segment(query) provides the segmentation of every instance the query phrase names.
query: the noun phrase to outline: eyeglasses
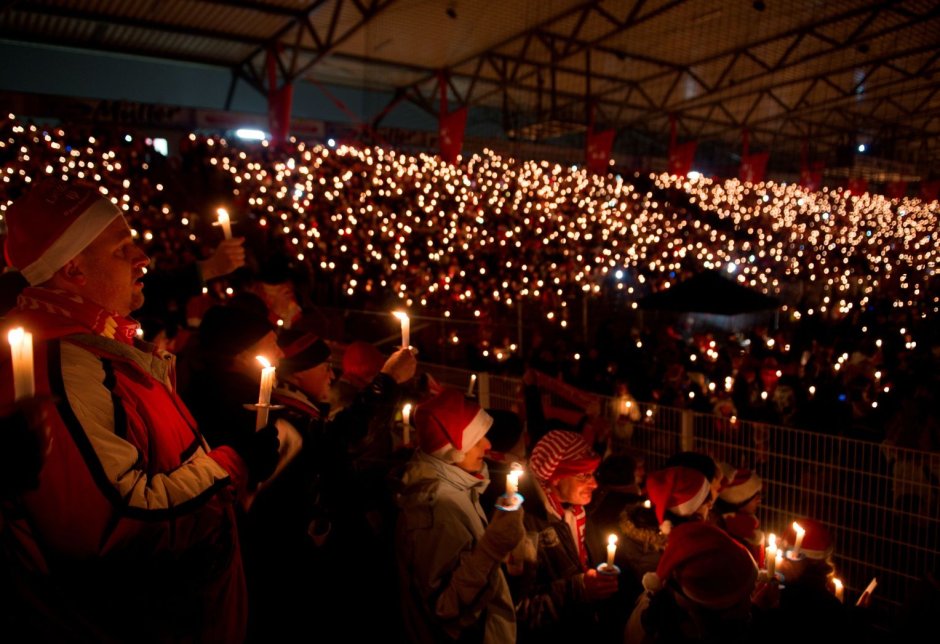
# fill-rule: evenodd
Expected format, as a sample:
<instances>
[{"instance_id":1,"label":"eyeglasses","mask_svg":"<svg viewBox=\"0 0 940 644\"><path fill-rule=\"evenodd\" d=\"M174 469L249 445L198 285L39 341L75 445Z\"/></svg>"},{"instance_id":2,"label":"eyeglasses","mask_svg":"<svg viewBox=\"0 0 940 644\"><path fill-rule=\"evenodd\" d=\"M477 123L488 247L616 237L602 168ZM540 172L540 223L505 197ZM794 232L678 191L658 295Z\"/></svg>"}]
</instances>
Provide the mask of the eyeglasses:
<instances>
[{"instance_id":1,"label":"eyeglasses","mask_svg":"<svg viewBox=\"0 0 940 644\"><path fill-rule=\"evenodd\" d=\"M574 475L575 476L571 477L580 482L585 483L594 480L595 476L594 472L585 472L587 473L582 473Z\"/></svg>"}]
</instances>

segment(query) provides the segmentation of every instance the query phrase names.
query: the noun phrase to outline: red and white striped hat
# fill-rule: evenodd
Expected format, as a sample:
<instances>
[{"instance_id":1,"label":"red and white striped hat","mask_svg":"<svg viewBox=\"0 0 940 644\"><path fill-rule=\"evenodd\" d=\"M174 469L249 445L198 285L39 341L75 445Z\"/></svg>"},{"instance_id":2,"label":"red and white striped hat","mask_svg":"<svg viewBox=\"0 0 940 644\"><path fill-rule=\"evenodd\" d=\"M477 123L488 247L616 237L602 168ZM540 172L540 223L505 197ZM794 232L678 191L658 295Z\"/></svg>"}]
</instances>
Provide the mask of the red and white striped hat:
<instances>
[{"instance_id":1,"label":"red and white striped hat","mask_svg":"<svg viewBox=\"0 0 940 644\"><path fill-rule=\"evenodd\" d=\"M7 263L21 273L30 285L38 285L47 281L62 267L80 253L103 232L114 219L122 214L120 210L93 185L49 178L38 183L24 196L18 199L11 205L6 214L7 234L5 253Z\"/></svg>"},{"instance_id":2,"label":"red and white striped hat","mask_svg":"<svg viewBox=\"0 0 940 644\"><path fill-rule=\"evenodd\" d=\"M595 471L600 463L600 458L579 433L562 430L554 430L549 432L536 443L529 460L529 469L537 479L546 482L553 482L568 477Z\"/></svg>"},{"instance_id":3,"label":"red and white striped hat","mask_svg":"<svg viewBox=\"0 0 940 644\"><path fill-rule=\"evenodd\" d=\"M441 393L417 407L414 420L418 444L422 451L449 463L458 463L464 460L466 452L480 441L486 434L493 422L492 417L480 407L478 403L465 397L463 393L452 389L444 389Z\"/></svg>"}]
</instances>

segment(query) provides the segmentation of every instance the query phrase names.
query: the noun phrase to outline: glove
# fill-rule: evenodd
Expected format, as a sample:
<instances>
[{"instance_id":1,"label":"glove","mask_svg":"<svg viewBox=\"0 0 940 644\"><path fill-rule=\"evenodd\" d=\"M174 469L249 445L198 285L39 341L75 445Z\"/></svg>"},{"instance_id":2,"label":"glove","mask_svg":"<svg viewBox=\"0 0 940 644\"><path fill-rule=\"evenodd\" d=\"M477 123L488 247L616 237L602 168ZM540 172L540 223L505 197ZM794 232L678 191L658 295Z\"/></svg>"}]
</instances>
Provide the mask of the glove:
<instances>
[{"instance_id":1,"label":"glove","mask_svg":"<svg viewBox=\"0 0 940 644\"><path fill-rule=\"evenodd\" d=\"M268 478L275 471L279 458L279 447L280 443L276 426L273 421L261 429L247 433L243 438L231 446L245 462L249 475L249 485L252 486Z\"/></svg>"},{"instance_id":2,"label":"glove","mask_svg":"<svg viewBox=\"0 0 940 644\"><path fill-rule=\"evenodd\" d=\"M524 510L520 508L514 512L497 511L477 544L476 550L496 563L503 561L509 554L522 540L525 536L525 530L523 526Z\"/></svg>"}]
</instances>

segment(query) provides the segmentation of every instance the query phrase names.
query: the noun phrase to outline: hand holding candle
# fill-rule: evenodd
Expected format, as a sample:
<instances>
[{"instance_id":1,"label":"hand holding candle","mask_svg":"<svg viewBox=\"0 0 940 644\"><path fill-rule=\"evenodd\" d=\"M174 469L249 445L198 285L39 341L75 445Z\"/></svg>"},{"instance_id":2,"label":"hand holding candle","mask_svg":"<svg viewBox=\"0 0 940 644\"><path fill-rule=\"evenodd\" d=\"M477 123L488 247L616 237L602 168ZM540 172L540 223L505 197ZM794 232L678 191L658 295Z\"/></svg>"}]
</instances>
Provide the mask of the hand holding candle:
<instances>
[{"instance_id":1,"label":"hand holding candle","mask_svg":"<svg viewBox=\"0 0 940 644\"><path fill-rule=\"evenodd\" d=\"M401 324L402 344L402 348L410 348L410 320L408 315L402 311L396 311L392 314L399 320Z\"/></svg>"},{"instance_id":2,"label":"hand holding candle","mask_svg":"<svg viewBox=\"0 0 940 644\"><path fill-rule=\"evenodd\" d=\"M231 221L228 213L225 208L218 208L217 211L218 218L216 223L214 224L222 227L224 239L228 240L232 239Z\"/></svg>"},{"instance_id":3,"label":"hand holding candle","mask_svg":"<svg viewBox=\"0 0 940 644\"><path fill-rule=\"evenodd\" d=\"M256 422L256 429L260 429L266 426L268 422L272 389L273 389L276 369L264 356L256 356L256 358L262 366Z\"/></svg>"},{"instance_id":4,"label":"hand holding candle","mask_svg":"<svg viewBox=\"0 0 940 644\"><path fill-rule=\"evenodd\" d=\"M8 336L11 352L13 375L14 399L18 401L35 395L32 334L19 327L9 331Z\"/></svg>"}]
</instances>

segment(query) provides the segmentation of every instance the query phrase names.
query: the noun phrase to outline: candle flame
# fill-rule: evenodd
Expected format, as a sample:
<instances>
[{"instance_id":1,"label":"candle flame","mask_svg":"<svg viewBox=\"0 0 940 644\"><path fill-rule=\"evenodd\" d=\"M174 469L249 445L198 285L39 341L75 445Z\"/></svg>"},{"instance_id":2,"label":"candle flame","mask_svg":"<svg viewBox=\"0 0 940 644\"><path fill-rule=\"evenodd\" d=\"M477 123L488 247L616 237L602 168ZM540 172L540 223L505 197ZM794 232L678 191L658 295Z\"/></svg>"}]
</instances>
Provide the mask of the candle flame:
<instances>
[{"instance_id":1,"label":"candle flame","mask_svg":"<svg viewBox=\"0 0 940 644\"><path fill-rule=\"evenodd\" d=\"M803 534L805 533L805 529L801 527L798 523L794 521L792 524L792 526L797 535Z\"/></svg>"},{"instance_id":2,"label":"candle flame","mask_svg":"<svg viewBox=\"0 0 940 644\"><path fill-rule=\"evenodd\" d=\"M218 222L221 223L229 221L229 214L225 208L218 208L217 210L218 218Z\"/></svg>"},{"instance_id":3,"label":"candle flame","mask_svg":"<svg viewBox=\"0 0 940 644\"><path fill-rule=\"evenodd\" d=\"M407 320L410 318L408 316L405 312L401 311L393 311L393 316L402 321Z\"/></svg>"},{"instance_id":4,"label":"candle flame","mask_svg":"<svg viewBox=\"0 0 940 644\"><path fill-rule=\"evenodd\" d=\"M768 536L768 543L769 547L774 548L776 548L776 535L772 533L771 532Z\"/></svg>"},{"instance_id":5,"label":"candle flame","mask_svg":"<svg viewBox=\"0 0 940 644\"><path fill-rule=\"evenodd\" d=\"M407 403L402 407L402 412L403 416L409 416L411 412L412 408L412 404L411 403Z\"/></svg>"},{"instance_id":6,"label":"candle flame","mask_svg":"<svg viewBox=\"0 0 940 644\"><path fill-rule=\"evenodd\" d=\"M24 329L21 327L16 327L18 328L11 329L8 334L8 342L12 345L14 345L22 343L25 333Z\"/></svg>"},{"instance_id":7,"label":"candle flame","mask_svg":"<svg viewBox=\"0 0 940 644\"><path fill-rule=\"evenodd\" d=\"M608 545L614 545L618 542L618 538L615 534L611 534L608 538Z\"/></svg>"},{"instance_id":8,"label":"candle flame","mask_svg":"<svg viewBox=\"0 0 940 644\"><path fill-rule=\"evenodd\" d=\"M260 356L256 356L256 360L265 368L270 368L271 364L268 359L267 359L263 356L258 355Z\"/></svg>"},{"instance_id":9,"label":"candle flame","mask_svg":"<svg viewBox=\"0 0 940 644\"><path fill-rule=\"evenodd\" d=\"M643 507L648 509L652 507L651 501L648 499L643 502Z\"/></svg>"},{"instance_id":10,"label":"candle flame","mask_svg":"<svg viewBox=\"0 0 940 644\"><path fill-rule=\"evenodd\" d=\"M840 591L843 587L843 583L840 579L836 578L833 578L832 581L836 591Z\"/></svg>"}]
</instances>

